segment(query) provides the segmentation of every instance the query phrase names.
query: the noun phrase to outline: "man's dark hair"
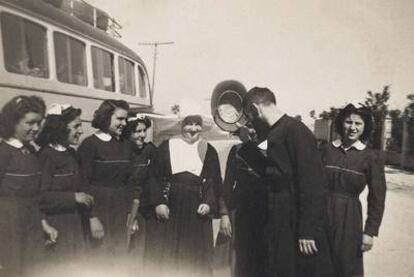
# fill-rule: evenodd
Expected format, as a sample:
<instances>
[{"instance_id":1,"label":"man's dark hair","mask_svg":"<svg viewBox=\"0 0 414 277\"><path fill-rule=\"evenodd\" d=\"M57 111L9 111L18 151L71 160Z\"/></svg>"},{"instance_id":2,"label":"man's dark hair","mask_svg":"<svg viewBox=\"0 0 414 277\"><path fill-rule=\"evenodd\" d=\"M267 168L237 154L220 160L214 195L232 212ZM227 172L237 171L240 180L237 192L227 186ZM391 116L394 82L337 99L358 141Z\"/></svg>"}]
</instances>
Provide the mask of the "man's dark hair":
<instances>
[{"instance_id":1,"label":"man's dark hair","mask_svg":"<svg viewBox=\"0 0 414 277\"><path fill-rule=\"evenodd\" d=\"M45 112L46 107L44 102L42 98L35 96L25 96L21 95L13 98L3 106L0 116L0 136L4 139L8 139L14 136L15 128L18 123L26 114L31 112L39 114L43 117Z\"/></svg>"},{"instance_id":2,"label":"man's dark hair","mask_svg":"<svg viewBox=\"0 0 414 277\"><path fill-rule=\"evenodd\" d=\"M371 132L373 128L373 124L372 113L368 108L364 107L356 108L353 104L349 104L341 110L335 119L335 129L338 134L342 137L344 136L344 122L346 118L353 114L359 115L364 122L364 130L360 138L362 141L366 141L369 139Z\"/></svg>"},{"instance_id":3,"label":"man's dark hair","mask_svg":"<svg viewBox=\"0 0 414 277\"><path fill-rule=\"evenodd\" d=\"M65 110L63 110L61 115L47 115L46 119L44 123L43 127L36 140L36 142L39 146L43 147L49 144L55 144L66 145L68 137L70 131L67 126L71 122L81 115L81 109L70 107Z\"/></svg>"},{"instance_id":4,"label":"man's dark hair","mask_svg":"<svg viewBox=\"0 0 414 277\"><path fill-rule=\"evenodd\" d=\"M129 110L129 106L127 102L123 100L119 100L107 99L108 100L104 100L97 110L94 113L94 114L91 126L95 128L100 130L107 133L111 122L111 118L113 114L116 109L123 109L127 111Z\"/></svg>"},{"instance_id":5,"label":"man's dark hair","mask_svg":"<svg viewBox=\"0 0 414 277\"><path fill-rule=\"evenodd\" d=\"M245 114L257 113L257 111L253 104L276 104L276 99L274 93L270 90L268 88L254 87L247 92L243 99L243 110Z\"/></svg>"}]
</instances>

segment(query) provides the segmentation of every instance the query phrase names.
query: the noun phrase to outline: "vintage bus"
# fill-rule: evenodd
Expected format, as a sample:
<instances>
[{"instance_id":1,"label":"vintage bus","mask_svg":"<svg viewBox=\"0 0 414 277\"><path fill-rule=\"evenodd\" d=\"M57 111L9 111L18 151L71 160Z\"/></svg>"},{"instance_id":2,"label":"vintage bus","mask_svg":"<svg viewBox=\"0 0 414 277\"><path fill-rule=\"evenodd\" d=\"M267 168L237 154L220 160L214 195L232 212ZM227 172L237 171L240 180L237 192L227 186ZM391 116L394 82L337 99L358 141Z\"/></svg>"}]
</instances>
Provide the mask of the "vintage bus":
<instances>
[{"instance_id":1,"label":"vintage bus","mask_svg":"<svg viewBox=\"0 0 414 277\"><path fill-rule=\"evenodd\" d=\"M0 0L0 106L16 95L37 95L42 97L48 105L52 103L69 103L83 110L82 118L84 122L85 136L91 132L90 124L94 111L104 99L122 99L128 102L133 110L148 113L153 111L152 95L146 67L138 55L109 34L111 18L104 12L90 5L82 0Z\"/></svg>"}]
</instances>

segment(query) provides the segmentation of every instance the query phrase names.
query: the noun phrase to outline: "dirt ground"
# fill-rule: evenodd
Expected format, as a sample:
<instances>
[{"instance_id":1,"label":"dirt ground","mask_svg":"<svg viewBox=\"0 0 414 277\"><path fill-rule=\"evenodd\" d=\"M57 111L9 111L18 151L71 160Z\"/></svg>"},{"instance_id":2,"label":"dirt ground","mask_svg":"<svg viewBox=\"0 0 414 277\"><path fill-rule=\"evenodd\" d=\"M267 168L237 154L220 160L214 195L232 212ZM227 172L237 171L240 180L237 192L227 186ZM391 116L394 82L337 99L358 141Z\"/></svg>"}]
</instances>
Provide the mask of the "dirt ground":
<instances>
[{"instance_id":1,"label":"dirt ground","mask_svg":"<svg viewBox=\"0 0 414 277\"><path fill-rule=\"evenodd\" d=\"M382 225L380 229L379 237L375 238L373 249L365 254L364 258L365 268L365 277L410 277L414 276L414 189L405 186L401 186L396 183L389 183L388 187L385 212ZM215 271L215 277L230 277L230 270L225 268L221 268ZM365 201L367 193L365 190L361 197L361 202L363 203L364 211L366 211L366 205ZM218 222L215 222L215 230L217 233ZM412 185L414 188L414 179Z\"/></svg>"},{"instance_id":2,"label":"dirt ground","mask_svg":"<svg viewBox=\"0 0 414 277\"><path fill-rule=\"evenodd\" d=\"M375 239L374 248L365 255L365 276L386 277L409 277L414 276L414 192L410 190L397 188L389 186L386 202L385 212L382 225L380 231L379 237Z\"/></svg>"},{"instance_id":3,"label":"dirt ground","mask_svg":"<svg viewBox=\"0 0 414 277\"><path fill-rule=\"evenodd\" d=\"M414 276L414 173L386 167L387 193L385 212L382 224L378 238L375 238L374 247L371 251L366 253L364 257L365 273L365 277L410 277ZM223 171L229 147L228 142L219 142L214 144L218 152ZM215 277L230 277L229 269L221 268L215 272ZM367 191L363 191L360 198L364 209L364 214L366 214L366 201ZM218 227L218 223L216 220L214 227L216 234Z\"/></svg>"}]
</instances>

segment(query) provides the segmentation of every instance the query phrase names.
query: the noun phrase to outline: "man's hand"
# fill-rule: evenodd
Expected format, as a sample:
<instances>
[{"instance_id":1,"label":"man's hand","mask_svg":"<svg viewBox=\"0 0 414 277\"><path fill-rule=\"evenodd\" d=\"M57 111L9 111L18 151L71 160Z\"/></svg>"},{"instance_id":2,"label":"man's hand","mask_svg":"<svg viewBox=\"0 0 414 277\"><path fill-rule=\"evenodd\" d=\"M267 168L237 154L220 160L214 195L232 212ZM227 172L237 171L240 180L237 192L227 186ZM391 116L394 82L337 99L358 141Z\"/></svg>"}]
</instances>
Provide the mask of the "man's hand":
<instances>
[{"instance_id":1,"label":"man's hand","mask_svg":"<svg viewBox=\"0 0 414 277\"><path fill-rule=\"evenodd\" d=\"M221 218L220 222L220 226L219 231L220 232L225 235L229 237L233 236L232 235L232 228L230 219L228 215L223 215Z\"/></svg>"},{"instance_id":2,"label":"man's hand","mask_svg":"<svg viewBox=\"0 0 414 277\"><path fill-rule=\"evenodd\" d=\"M157 218L161 220L168 220L169 218L169 210L168 206L164 204L159 204L161 205L156 206L155 211Z\"/></svg>"},{"instance_id":3,"label":"man's hand","mask_svg":"<svg viewBox=\"0 0 414 277\"><path fill-rule=\"evenodd\" d=\"M313 240L299 239L299 248L301 253L308 256L312 255L318 252L315 241Z\"/></svg>"},{"instance_id":4,"label":"man's hand","mask_svg":"<svg viewBox=\"0 0 414 277\"><path fill-rule=\"evenodd\" d=\"M373 246L374 240L374 238L373 237L366 234L363 234L362 241L361 249L363 253L364 252L371 250Z\"/></svg>"}]
</instances>

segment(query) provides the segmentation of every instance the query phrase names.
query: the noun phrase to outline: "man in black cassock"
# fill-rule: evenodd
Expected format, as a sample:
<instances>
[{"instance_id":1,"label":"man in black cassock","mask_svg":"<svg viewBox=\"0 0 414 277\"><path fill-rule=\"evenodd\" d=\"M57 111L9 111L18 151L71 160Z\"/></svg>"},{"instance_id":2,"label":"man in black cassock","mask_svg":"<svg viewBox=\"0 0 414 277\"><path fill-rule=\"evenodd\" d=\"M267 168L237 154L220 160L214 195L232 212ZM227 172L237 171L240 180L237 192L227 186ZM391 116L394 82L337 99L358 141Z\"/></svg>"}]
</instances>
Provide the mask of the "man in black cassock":
<instances>
[{"instance_id":1,"label":"man in black cassock","mask_svg":"<svg viewBox=\"0 0 414 277\"><path fill-rule=\"evenodd\" d=\"M269 89L256 87L247 92L243 101L244 112L255 129L268 128L267 140L260 145L265 148L268 161L265 170L265 176L267 187L267 220L263 227L263 233L267 242L267 259L263 261L266 277L320 276L333 276L326 234L326 195L327 189L323 174L323 169L315 138L311 132L304 124L280 111L276 104L275 96Z\"/></svg>"},{"instance_id":2,"label":"man in black cassock","mask_svg":"<svg viewBox=\"0 0 414 277\"><path fill-rule=\"evenodd\" d=\"M232 258L232 276L237 277L249 277L264 276L266 268L262 263L267 260L266 242L264 234L263 225L266 224L267 204L267 195L266 184L262 170L265 157L262 153L263 150L257 147L260 137L254 129L249 127L239 130L237 134L243 142L233 146L230 151L227 160L225 178L223 184L223 197L227 207L231 211L234 229L232 233L232 245L234 250ZM220 234L216 244L220 243Z\"/></svg>"}]
</instances>

